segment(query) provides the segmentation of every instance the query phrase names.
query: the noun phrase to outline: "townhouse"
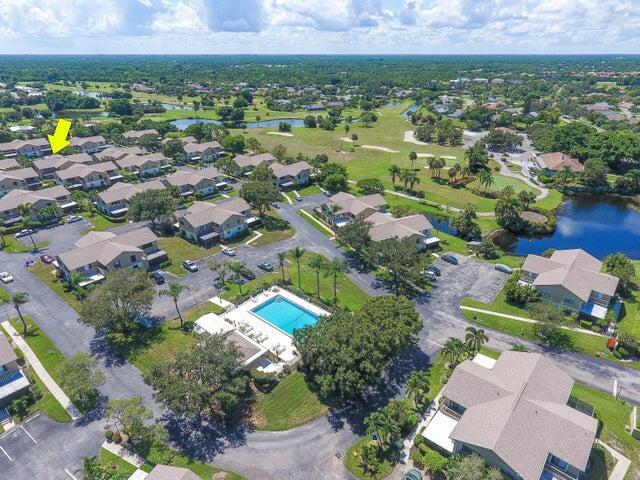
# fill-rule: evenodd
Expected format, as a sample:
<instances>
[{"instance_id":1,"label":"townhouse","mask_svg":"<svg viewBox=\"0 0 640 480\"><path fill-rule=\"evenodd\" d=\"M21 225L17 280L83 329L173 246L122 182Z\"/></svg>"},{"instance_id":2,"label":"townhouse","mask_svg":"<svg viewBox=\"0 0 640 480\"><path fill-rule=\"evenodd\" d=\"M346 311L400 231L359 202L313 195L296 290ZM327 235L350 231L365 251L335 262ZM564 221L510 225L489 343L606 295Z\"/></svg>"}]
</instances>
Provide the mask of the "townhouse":
<instances>
[{"instance_id":1,"label":"townhouse","mask_svg":"<svg viewBox=\"0 0 640 480\"><path fill-rule=\"evenodd\" d=\"M5 157L11 157L22 156L30 158L40 157L51 151L51 150L48 140L44 138L36 138L38 139L24 140L15 140L8 142L0 143L0 153Z\"/></svg>"},{"instance_id":2,"label":"townhouse","mask_svg":"<svg viewBox=\"0 0 640 480\"><path fill-rule=\"evenodd\" d=\"M187 161L198 162L198 161L205 162L210 162L216 160L217 158L225 153L220 143L213 141L212 142L200 143L183 143L183 147L185 154L185 158Z\"/></svg>"},{"instance_id":3,"label":"townhouse","mask_svg":"<svg viewBox=\"0 0 640 480\"><path fill-rule=\"evenodd\" d=\"M253 223L256 219L251 216L250 207L246 201L241 198L234 198L216 204L198 201L188 208L184 216L178 219L178 227L181 235L192 242L207 246L237 237L245 233L248 229L249 223Z\"/></svg>"},{"instance_id":4,"label":"townhouse","mask_svg":"<svg viewBox=\"0 0 640 480\"><path fill-rule=\"evenodd\" d=\"M39 186L40 182L39 176L33 168L29 167L23 168L5 171L0 171L0 198L12 190L19 189L35 189Z\"/></svg>"},{"instance_id":5,"label":"townhouse","mask_svg":"<svg viewBox=\"0 0 640 480\"><path fill-rule=\"evenodd\" d=\"M103 213L108 216L115 217L119 217L125 215L128 211L129 201L135 194L150 190L163 190L167 186L159 180L150 181L138 184L132 184L120 182L115 183L105 190L97 194L96 199L96 207Z\"/></svg>"},{"instance_id":6,"label":"townhouse","mask_svg":"<svg viewBox=\"0 0 640 480\"><path fill-rule=\"evenodd\" d=\"M123 134L124 139L128 142L133 143L138 143L142 138L146 137L150 137L155 139L159 139L160 135L158 131L154 129L143 130L139 131L135 130L131 130L124 133Z\"/></svg>"},{"instance_id":7,"label":"townhouse","mask_svg":"<svg viewBox=\"0 0 640 480\"><path fill-rule=\"evenodd\" d=\"M370 223L369 235L372 240L378 242L394 238L401 240L408 238L416 242L417 248L421 251L427 248L433 248L438 246L440 241L439 238L432 234L433 230L433 226L423 214L418 214L397 218L387 213L375 212L365 219Z\"/></svg>"},{"instance_id":8,"label":"townhouse","mask_svg":"<svg viewBox=\"0 0 640 480\"><path fill-rule=\"evenodd\" d=\"M233 158L233 161L246 176L257 167L263 165L268 166L277 161L275 157L269 153L260 153L262 154L248 155L239 155Z\"/></svg>"},{"instance_id":9,"label":"townhouse","mask_svg":"<svg viewBox=\"0 0 640 480\"><path fill-rule=\"evenodd\" d=\"M169 161L162 153L152 153L145 155L135 155L131 154L119 159L115 160L115 162L120 169L135 173L141 178L157 176L163 173L163 171L170 167Z\"/></svg>"},{"instance_id":10,"label":"townhouse","mask_svg":"<svg viewBox=\"0 0 640 480\"><path fill-rule=\"evenodd\" d=\"M100 163L88 165L80 164L73 165L68 168L61 170L55 172L55 177L61 184L69 186L69 188L90 189L104 187L122 178L118 173L118 169L115 163L108 161Z\"/></svg>"},{"instance_id":11,"label":"townhouse","mask_svg":"<svg viewBox=\"0 0 640 480\"><path fill-rule=\"evenodd\" d=\"M56 255L57 267L62 277L67 281L73 273L78 273L86 277L81 285L99 282L111 271L123 268L142 269L154 268L167 259L167 254L157 246L157 237L147 226L119 235L107 231L101 232L92 231L75 242L75 249Z\"/></svg>"},{"instance_id":12,"label":"townhouse","mask_svg":"<svg viewBox=\"0 0 640 480\"><path fill-rule=\"evenodd\" d=\"M358 197L345 192L339 192L330 197L328 201L321 205L317 211L323 220L335 229L345 225L356 219L364 219L376 212L385 212L387 205L381 194L375 194Z\"/></svg>"},{"instance_id":13,"label":"townhouse","mask_svg":"<svg viewBox=\"0 0 640 480\"><path fill-rule=\"evenodd\" d=\"M15 158L9 158L7 159L0 159L0 171L4 171L9 170L20 168L20 166L16 160Z\"/></svg>"},{"instance_id":14,"label":"townhouse","mask_svg":"<svg viewBox=\"0 0 640 480\"><path fill-rule=\"evenodd\" d=\"M75 164L89 164L94 162L93 158L88 153L81 153L77 154L65 156L57 154L44 157L44 158L33 161L33 167L40 177L44 179L48 179L55 178L56 171L68 168Z\"/></svg>"},{"instance_id":15,"label":"townhouse","mask_svg":"<svg viewBox=\"0 0 640 480\"><path fill-rule=\"evenodd\" d=\"M8 226L16 223L22 220L17 208L21 205L31 205L36 212L41 209L53 205L57 205L60 209L60 213L66 213L72 210L77 204L71 199L70 192L62 186L55 186L39 190L33 191L17 189L11 191L0 199L0 215L3 225Z\"/></svg>"},{"instance_id":16,"label":"townhouse","mask_svg":"<svg viewBox=\"0 0 640 480\"><path fill-rule=\"evenodd\" d=\"M132 146L128 147L109 147L105 149L98 153L94 154L95 159L100 162L112 160L113 161L121 159L128 155L142 155L146 153L145 150L140 147L136 146Z\"/></svg>"},{"instance_id":17,"label":"townhouse","mask_svg":"<svg viewBox=\"0 0 640 480\"><path fill-rule=\"evenodd\" d=\"M275 186L283 190L302 187L308 184L310 180L313 168L307 161L302 161L287 165L278 163L273 163L268 166L273 176L273 182Z\"/></svg>"},{"instance_id":18,"label":"townhouse","mask_svg":"<svg viewBox=\"0 0 640 480\"><path fill-rule=\"evenodd\" d=\"M70 141L72 146L76 147L83 153L93 154L99 152L107 147L107 143L103 136L99 135L98 136L84 137L72 137Z\"/></svg>"},{"instance_id":19,"label":"townhouse","mask_svg":"<svg viewBox=\"0 0 640 480\"><path fill-rule=\"evenodd\" d=\"M216 168L210 167L197 170L189 170L191 169L180 170L167 176L164 181L167 186L174 186L178 188L182 196L197 195L204 197L210 196L216 193L219 185L225 184L222 180L222 176Z\"/></svg>"}]
</instances>

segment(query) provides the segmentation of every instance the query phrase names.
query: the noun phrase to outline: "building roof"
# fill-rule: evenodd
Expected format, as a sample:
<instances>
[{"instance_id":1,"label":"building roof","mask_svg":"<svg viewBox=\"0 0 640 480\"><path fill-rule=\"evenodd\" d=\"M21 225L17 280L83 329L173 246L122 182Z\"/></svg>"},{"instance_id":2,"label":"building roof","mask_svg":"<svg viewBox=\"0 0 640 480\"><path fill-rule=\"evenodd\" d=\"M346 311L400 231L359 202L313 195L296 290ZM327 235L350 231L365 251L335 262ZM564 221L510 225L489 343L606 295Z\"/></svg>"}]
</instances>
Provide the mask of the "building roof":
<instances>
[{"instance_id":1,"label":"building roof","mask_svg":"<svg viewBox=\"0 0 640 480\"><path fill-rule=\"evenodd\" d=\"M195 186L204 180L214 180L220 176L220 172L216 168L210 167L197 170L191 170L187 169L181 170L167 176L166 181L171 185L179 186L188 185Z\"/></svg>"},{"instance_id":2,"label":"building roof","mask_svg":"<svg viewBox=\"0 0 640 480\"><path fill-rule=\"evenodd\" d=\"M84 137L72 137L70 141L72 146L76 146L80 147L90 143L106 143L105 139L101 134L96 136Z\"/></svg>"},{"instance_id":3,"label":"building roof","mask_svg":"<svg viewBox=\"0 0 640 480\"><path fill-rule=\"evenodd\" d=\"M270 164L276 161L276 158L272 154L268 153L261 153L263 154L249 155L239 155L234 157L233 161L241 168L252 167L256 167L264 163Z\"/></svg>"},{"instance_id":4,"label":"building roof","mask_svg":"<svg viewBox=\"0 0 640 480\"><path fill-rule=\"evenodd\" d=\"M158 131L154 129L149 129L145 130L141 130L139 131L135 130L131 130L123 133L123 137L127 139L139 139L147 135L153 135L157 137L159 137L160 136Z\"/></svg>"},{"instance_id":5,"label":"building roof","mask_svg":"<svg viewBox=\"0 0 640 480\"><path fill-rule=\"evenodd\" d=\"M187 143L183 144L183 149L187 154L192 153L199 153L203 154L209 149L215 150L223 148L222 147L219 142L215 141L203 143Z\"/></svg>"},{"instance_id":6,"label":"building roof","mask_svg":"<svg viewBox=\"0 0 640 480\"><path fill-rule=\"evenodd\" d=\"M45 138L35 138L37 139L23 140L13 140L9 142L0 143L0 151L10 152L29 145L35 146L40 148L49 146L48 140Z\"/></svg>"},{"instance_id":7,"label":"building roof","mask_svg":"<svg viewBox=\"0 0 640 480\"><path fill-rule=\"evenodd\" d=\"M66 180L76 178L84 178L94 173L104 173L114 171L116 171L118 167L110 161L89 165L79 164L75 164L63 170L56 172L56 175L62 180Z\"/></svg>"},{"instance_id":8,"label":"building roof","mask_svg":"<svg viewBox=\"0 0 640 480\"><path fill-rule=\"evenodd\" d=\"M57 154L46 156L33 162L34 167L40 170L50 169L51 168L58 169L65 165L76 163L84 164L93 162L93 158L86 153L75 154L66 156Z\"/></svg>"},{"instance_id":9,"label":"building roof","mask_svg":"<svg viewBox=\"0 0 640 480\"><path fill-rule=\"evenodd\" d=\"M32 167L28 167L26 168L22 168L5 171L0 172L0 179L4 178L8 178L18 180L25 180L29 178L36 178L39 176Z\"/></svg>"},{"instance_id":10,"label":"building roof","mask_svg":"<svg viewBox=\"0 0 640 480\"><path fill-rule=\"evenodd\" d=\"M234 216L245 218L243 212L251 207L241 198L235 198L216 204L208 202L198 201L188 208L186 213L182 219L194 228L197 228L212 223L218 225L222 224Z\"/></svg>"},{"instance_id":11,"label":"building roof","mask_svg":"<svg viewBox=\"0 0 640 480\"><path fill-rule=\"evenodd\" d=\"M584 472L586 468L598 426L597 420L567 405L574 381L555 364L540 354L504 351L492 369L468 360L458 365L442 391L443 396L465 407L464 413L451 433L451 439L492 451L525 480L538 480L550 453Z\"/></svg>"},{"instance_id":12,"label":"building roof","mask_svg":"<svg viewBox=\"0 0 640 480\"><path fill-rule=\"evenodd\" d=\"M7 338L2 334L0 332L0 366L6 365L18 359Z\"/></svg>"},{"instance_id":13,"label":"building roof","mask_svg":"<svg viewBox=\"0 0 640 480\"><path fill-rule=\"evenodd\" d=\"M618 278L608 274L600 273L602 262L580 249L557 250L548 258L535 255L528 255L523 265L522 270L536 275L532 285L539 286L561 285L584 302L588 302L592 291L603 293L610 296L614 295L619 282Z\"/></svg>"},{"instance_id":14,"label":"building roof","mask_svg":"<svg viewBox=\"0 0 640 480\"><path fill-rule=\"evenodd\" d=\"M168 159L161 153L153 153L145 155L139 155L129 154L122 158L116 160L116 162L120 168L125 168L136 167L140 168L150 163L155 165L163 162L167 163Z\"/></svg>"},{"instance_id":15,"label":"building roof","mask_svg":"<svg viewBox=\"0 0 640 480\"><path fill-rule=\"evenodd\" d=\"M356 216L368 209L374 209L376 210L386 205L386 202L381 194L374 194L361 197L355 197L354 195L344 192L338 192L329 199L328 205L336 204L340 209L338 213L346 212Z\"/></svg>"},{"instance_id":16,"label":"building roof","mask_svg":"<svg viewBox=\"0 0 640 480\"><path fill-rule=\"evenodd\" d=\"M17 161L13 158L8 158L10 159L4 159L0 160L0 171L4 170L8 170L13 169L21 167L20 166Z\"/></svg>"},{"instance_id":17,"label":"building roof","mask_svg":"<svg viewBox=\"0 0 640 480\"><path fill-rule=\"evenodd\" d=\"M118 201L128 200L136 194L144 191L153 190L162 190L167 187L159 180L154 180L152 181L136 184L131 184L122 182L118 182L114 184L107 189L97 195L104 203L109 204Z\"/></svg>"},{"instance_id":18,"label":"building roof","mask_svg":"<svg viewBox=\"0 0 640 480\"><path fill-rule=\"evenodd\" d=\"M55 186L49 188L33 191L18 189L12 190L1 198L0 199L0 212L4 212L15 209L22 204L34 204L41 200L48 202L57 202L58 199L67 197L71 194L64 186Z\"/></svg>"},{"instance_id":19,"label":"building roof","mask_svg":"<svg viewBox=\"0 0 640 480\"><path fill-rule=\"evenodd\" d=\"M96 159L99 160L112 159L117 160L131 154L134 155L141 155L146 152L140 147L136 146L132 146L130 147L111 147L106 149L101 152L95 154Z\"/></svg>"},{"instance_id":20,"label":"building roof","mask_svg":"<svg viewBox=\"0 0 640 480\"><path fill-rule=\"evenodd\" d=\"M70 271L96 262L105 266L115 259L121 254L126 252L137 253L143 253L140 247L158 240L156 236L147 226L142 228L118 235L111 232L91 232L81 238L75 242L76 248L66 252L61 253L57 256Z\"/></svg>"},{"instance_id":21,"label":"building roof","mask_svg":"<svg viewBox=\"0 0 640 480\"><path fill-rule=\"evenodd\" d=\"M570 156L560 152L555 152L553 153L548 153L541 156L542 161L547 169L554 171L559 171L565 167L569 167L572 171L578 173L584 171L584 166Z\"/></svg>"},{"instance_id":22,"label":"building roof","mask_svg":"<svg viewBox=\"0 0 640 480\"><path fill-rule=\"evenodd\" d=\"M146 477L146 480L200 480L200 477L198 476L190 470L180 467L176 467L164 465L156 465Z\"/></svg>"},{"instance_id":23,"label":"building roof","mask_svg":"<svg viewBox=\"0 0 640 480\"><path fill-rule=\"evenodd\" d=\"M278 163L272 163L269 168L274 176L278 178L289 176L295 176L299 175L302 171L310 171L314 168L306 161L300 161L295 163L286 165Z\"/></svg>"},{"instance_id":24,"label":"building roof","mask_svg":"<svg viewBox=\"0 0 640 480\"><path fill-rule=\"evenodd\" d=\"M391 215L378 212L377 211L366 219L373 224L369 231L369 235L373 241L381 241L392 238L404 239L416 235L425 237L423 232L434 227L423 214L417 214L399 218L395 218Z\"/></svg>"}]
</instances>

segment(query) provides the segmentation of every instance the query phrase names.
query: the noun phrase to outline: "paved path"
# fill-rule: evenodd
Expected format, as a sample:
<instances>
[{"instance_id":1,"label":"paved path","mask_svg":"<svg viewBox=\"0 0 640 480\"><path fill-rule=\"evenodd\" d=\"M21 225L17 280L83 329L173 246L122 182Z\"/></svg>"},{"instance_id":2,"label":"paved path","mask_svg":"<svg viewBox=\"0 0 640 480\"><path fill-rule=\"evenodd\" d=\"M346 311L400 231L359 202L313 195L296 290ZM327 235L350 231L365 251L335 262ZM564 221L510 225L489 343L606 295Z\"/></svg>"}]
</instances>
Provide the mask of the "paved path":
<instances>
[{"instance_id":1,"label":"paved path","mask_svg":"<svg viewBox=\"0 0 640 480\"><path fill-rule=\"evenodd\" d=\"M119 457L135 467L139 467L145 463L144 459L126 449L121 445L111 442L104 441L101 447Z\"/></svg>"},{"instance_id":2,"label":"paved path","mask_svg":"<svg viewBox=\"0 0 640 480\"><path fill-rule=\"evenodd\" d=\"M489 310L466 306L462 305L459 309L463 310L487 314L498 317L510 319L526 323L533 323L531 324L539 323L539 320L532 319L514 315L497 312ZM602 334L585 329L576 327L561 326L562 329L595 336L607 338Z\"/></svg>"},{"instance_id":3,"label":"paved path","mask_svg":"<svg viewBox=\"0 0 640 480\"><path fill-rule=\"evenodd\" d=\"M631 460L626 457L608 445L598 439L597 438L596 442L603 447L616 459L616 463L614 469L609 475L608 480L623 480L631 464Z\"/></svg>"},{"instance_id":4,"label":"paved path","mask_svg":"<svg viewBox=\"0 0 640 480\"><path fill-rule=\"evenodd\" d=\"M523 182L532 188L537 189L540 193L536 196L536 200L541 200L549 195L549 189L545 185L534 182L532 178L521 173L512 171L508 167L507 163L499 160L497 162L500 166L500 175L517 179ZM509 162L515 165L519 165L514 162Z\"/></svg>"},{"instance_id":5,"label":"paved path","mask_svg":"<svg viewBox=\"0 0 640 480\"><path fill-rule=\"evenodd\" d=\"M50 375L31 348L17 331L13 327L9 321L3 321L2 326L16 345L20 349L28 363L51 393L60 404L69 414L73 420L79 419L82 415L60 387Z\"/></svg>"}]
</instances>

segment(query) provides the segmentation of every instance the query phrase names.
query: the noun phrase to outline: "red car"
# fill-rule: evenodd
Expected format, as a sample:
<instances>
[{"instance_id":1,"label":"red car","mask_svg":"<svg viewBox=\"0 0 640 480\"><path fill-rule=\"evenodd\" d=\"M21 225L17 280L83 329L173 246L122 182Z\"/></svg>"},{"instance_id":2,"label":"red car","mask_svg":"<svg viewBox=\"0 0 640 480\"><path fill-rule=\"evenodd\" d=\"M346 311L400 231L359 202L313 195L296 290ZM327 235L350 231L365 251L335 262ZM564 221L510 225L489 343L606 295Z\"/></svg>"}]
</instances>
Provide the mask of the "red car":
<instances>
[{"instance_id":1,"label":"red car","mask_svg":"<svg viewBox=\"0 0 640 480\"><path fill-rule=\"evenodd\" d=\"M44 263L47 264L51 264L54 260L54 258L49 255L45 254L44 254L40 256L40 260Z\"/></svg>"}]
</instances>

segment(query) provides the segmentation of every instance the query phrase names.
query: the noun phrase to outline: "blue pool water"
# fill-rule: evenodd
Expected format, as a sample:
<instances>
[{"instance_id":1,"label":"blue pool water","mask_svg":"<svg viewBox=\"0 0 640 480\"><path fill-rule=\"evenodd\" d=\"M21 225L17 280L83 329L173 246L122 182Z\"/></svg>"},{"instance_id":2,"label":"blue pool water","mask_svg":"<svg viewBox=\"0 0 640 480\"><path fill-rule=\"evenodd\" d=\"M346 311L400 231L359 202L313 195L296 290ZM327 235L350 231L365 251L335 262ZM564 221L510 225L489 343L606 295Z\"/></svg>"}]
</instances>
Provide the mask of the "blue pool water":
<instances>
[{"instance_id":1,"label":"blue pool water","mask_svg":"<svg viewBox=\"0 0 640 480\"><path fill-rule=\"evenodd\" d=\"M291 301L281 296L277 296L251 310L254 314L288 334L291 335L294 329L298 329L308 325L314 325L318 320L319 316L312 313Z\"/></svg>"}]
</instances>

